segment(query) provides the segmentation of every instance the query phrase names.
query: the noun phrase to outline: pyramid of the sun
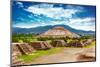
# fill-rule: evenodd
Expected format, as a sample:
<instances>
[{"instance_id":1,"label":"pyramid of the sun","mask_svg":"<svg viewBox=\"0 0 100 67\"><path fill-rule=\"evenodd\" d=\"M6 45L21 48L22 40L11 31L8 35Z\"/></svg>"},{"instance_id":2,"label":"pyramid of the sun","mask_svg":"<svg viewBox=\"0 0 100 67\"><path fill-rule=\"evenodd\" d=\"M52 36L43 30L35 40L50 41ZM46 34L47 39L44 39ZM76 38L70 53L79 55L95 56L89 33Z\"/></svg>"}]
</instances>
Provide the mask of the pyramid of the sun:
<instances>
[{"instance_id":1,"label":"pyramid of the sun","mask_svg":"<svg viewBox=\"0 0 100 67\"><path fill-rule=\"evenodd\" d=\"M72 37L70 38L76 37L74 38L79 37L80 37L80 36L74 33L69 31L69 30L63 28L65 27L62 27L58 26L60 27L55 27L51 29L50 29L47 31L39 35L39 37L51 37L55 38L64 37Z\"/></svg>"}]
</instances>

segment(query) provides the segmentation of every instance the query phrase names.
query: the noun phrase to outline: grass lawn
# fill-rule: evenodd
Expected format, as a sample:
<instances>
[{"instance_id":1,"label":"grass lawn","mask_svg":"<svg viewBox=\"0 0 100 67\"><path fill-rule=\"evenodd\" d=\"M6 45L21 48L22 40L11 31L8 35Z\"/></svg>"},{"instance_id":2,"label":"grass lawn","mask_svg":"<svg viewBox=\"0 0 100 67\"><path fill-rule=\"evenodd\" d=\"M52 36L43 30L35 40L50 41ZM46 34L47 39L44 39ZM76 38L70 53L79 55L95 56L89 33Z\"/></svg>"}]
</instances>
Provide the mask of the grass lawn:
<instances>
[{"instance_id":1,"label":"grass lawn","mask_svg":"<svg viewBox=\"0 0 100 67\"><path fill-rule=\"evenodd\" d=\"M90 48L96 45L96 42L94 41L89 44L83 47L86 48Z\"/></svg>"},{"instance_id":2,"label":"grass lawn","mask_svg":"<svg viewBox=\"0 0 100 67\"><path fill-rule=\"evenodd\" d=\"M62 47L58 47L60 48L54 48L47 50L41 50L31 53L33 54L19 56L18 58L25 60L23 61L26 62L30 62L34 60L39 57L46 55L48 55L53 54L58 52L62 49L64 48Z\"/></svg>"}]
</instances>

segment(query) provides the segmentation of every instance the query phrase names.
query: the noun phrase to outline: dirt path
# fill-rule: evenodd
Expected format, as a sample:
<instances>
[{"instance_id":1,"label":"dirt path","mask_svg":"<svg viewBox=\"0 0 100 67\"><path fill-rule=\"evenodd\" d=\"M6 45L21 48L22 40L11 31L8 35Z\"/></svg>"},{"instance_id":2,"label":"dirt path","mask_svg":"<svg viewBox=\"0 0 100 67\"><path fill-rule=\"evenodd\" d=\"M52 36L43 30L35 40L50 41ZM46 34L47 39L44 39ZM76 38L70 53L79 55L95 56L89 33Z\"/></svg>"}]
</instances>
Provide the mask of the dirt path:
<instances>
[{"instance_id":1,"label":"dirt path","mask_svg":"<svg viewBox=\"0 0 100 67\"><path fill-rule=\"evenodd\" d=\"M54 63L67 62L72 62L77 61L76 57L78 56L76 55L84 50L83 48L64 48L63 50L58 53L50 55L39 57L41 58L38 58L31 63L27 63L30 64L41 64L50 63Z\"/></svg>"}]
</instances>

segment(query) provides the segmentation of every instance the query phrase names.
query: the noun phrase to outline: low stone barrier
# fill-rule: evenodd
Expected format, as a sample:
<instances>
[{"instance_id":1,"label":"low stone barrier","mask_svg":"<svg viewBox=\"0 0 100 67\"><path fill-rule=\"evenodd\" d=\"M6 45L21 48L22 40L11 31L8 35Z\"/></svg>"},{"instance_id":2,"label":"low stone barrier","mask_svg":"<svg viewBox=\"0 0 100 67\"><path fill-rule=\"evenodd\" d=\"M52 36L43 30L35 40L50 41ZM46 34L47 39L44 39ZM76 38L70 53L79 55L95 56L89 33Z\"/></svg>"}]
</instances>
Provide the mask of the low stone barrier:
<instances>
[{"instance_id":1,"label":"low stone barrier","mask_svg":"<svg viewBox=\"0 0 100 67\"><path fill-rule=\"evenodd\" d=\"M16 43L12 44L14 52L13 50L14 53L20 53L17 55L22 54L30 54L35 51L35 49L31 47L28 43Z\"/></svg>"},{"instance_id":2,"label":"low stone barrier","mask_svg":"<svg viewBox=\"0 0 100 67\"><path fill-rule=\"evenodd\" d=\"M36 42L33 42L29 44L35 49L38 50L43 50L53 48L50 44L45 41L40 41Z\"/></svg>"},{"instance_id":3,"label":"low stone barrier","mask_svg":"<svg viewBox=\"0 0 100 67\"><path fill-rule=\"evenodd\" d=\"M54 40L54 42L53 40L51 44L54 46L52 47L62 47L66 46L66 44L64 40Z\"/></svg>"},{"instance_id":4,"label":"low stone barrier","mask_svg":"<svg viewBox=\"0 0 100 67\"><path fill-rule=\"evenodd\" d=\"M82 43L78 41L73 41L69 43L68 42L67 47L83 47L83 43Z\"/></svg>"}]
</instances>

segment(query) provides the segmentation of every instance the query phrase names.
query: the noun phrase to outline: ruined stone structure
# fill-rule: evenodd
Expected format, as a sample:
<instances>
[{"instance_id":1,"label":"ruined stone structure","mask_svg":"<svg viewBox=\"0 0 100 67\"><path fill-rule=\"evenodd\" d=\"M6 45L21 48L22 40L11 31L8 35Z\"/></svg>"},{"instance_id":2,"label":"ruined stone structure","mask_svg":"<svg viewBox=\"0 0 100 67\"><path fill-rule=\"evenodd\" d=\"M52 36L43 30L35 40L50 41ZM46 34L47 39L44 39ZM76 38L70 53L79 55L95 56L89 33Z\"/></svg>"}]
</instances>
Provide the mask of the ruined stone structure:
<instances>
[{"instance_id":1,"label":"ruined stone structure","mask_svg":"<svg viewBox=\"0 0 100 67\"><path fill-rule=\"evenodd\" d=\"M23 60L18 58L18 53L14 52L12 54L12 66L21 65L25 64L24 63Z\"/></svg>"},{"instance_id":2,"label":"ruined stone structure","mask_svg":"<svg viewBox=\"0 0 100 67\"><path fill-rule=\"evenodd\" d=\"M73 41L69 43L65 46L70 47L83 47L84 46L82 42L77 41Z\"/></svg>"},{"instance_id":3,"label":"ruined stone structure","mask_svg":"<svg viewBox=\"0 0 100 67\"><path fill-rule=\"evenodd\" d=\"M89 44L93 41L95 40L92 39L88 39L82 42L84 46L88 45Z\"/></svg>"},{"instance_id":4,"label":"ruined stone structure","mask_svg":"<svg viewBox=\"0 0 100 67\"><path fill-rule=\"evenodd\" d=\"M37 42L33 42L29 44L34 48L34 49L39 50L49 49L53 47L48 43L45 41L39 41Z\"/></svg>"},{"instance_id":5,"label":"ruined stone structure","mask_svg":"<svg viewBox=\"0 0 100 67\"><path fill-rule=\"evenodd\" d=\"M80 37L80 36L74 33L69 31L69 30L63 28L65 27L54 27L54 28L47 31L39 35L39 37L50 37L54 38L67 37L73 38L73 37L77 38L75 37Z\"/></svg>"},{"instance_id":6,"label":"ruined stone structure","mask_svg":"<svg viewBox=\"0 0 100 67\"><path fill-rule=\"evenodd\" d=\"M18 58L18 56L25 54L30 54L36 50L28 44L26 43L12 43L12 66L21 65L25 64L24 63L23 60Z\"/></svg>"},{"instance_id":7,"label":"ruined stone structure","mask_svg":"<svg viewBox=\"0 0 100 67\"><path fill-rule=\"evenodd\" d=\"M16 47L13 47L14 51L12 52L17 53L15 52L22 54L30 54L36 50L29 45L30 44L24 43L13 43L12 45ZM18 53L18 55L19 55L19 54Z\"/></svg>"},{"instance_id":8,"label":"ruined stone structure","mask_svg":"<svg viewBox=\"0 0 100 67\"><path fill-rule=\"evenodd\" d=\"M91 48L89 48L80 53L78 57L76 58L80 61L95 61L96 60L96 56L95 52L96 54L95 50L95 46Z\"/></svg>"},{"instance_id":9,"label":"ruined stone structure","mask_svg":"<svg viewBox=\"0 0 100 67\"><path fill-rule=\"evenodd\" d=\"M71 47L71 46L74 47L83 47L87 45L92 44L90 43L94 40L92 39L88 39L81 42L79 41L71 41L69 44L68 42L66 46Z\"/></svg>"},{"instance_id":10,"label":"ruined stone structure","mask_svg":"<svg viewBox=\"0 0 100 67\"><path fill-rule=\"evenodd\" d=\"M12 55L14 53L15 55L15 52L17 56L23 55L22 54L18 48L14 43L12 46Z\"/></svg>"},{"instance_id":11,"label":"ruined stone structure","mask_svg":"<svg viewBox=\"0 0 100 67\"><path fill-rule=\"evenodd\" d=\"M53 40L51 44L54 46L52 47L62 47L66 46L66 44L64 40L54 40L54 42Z\"/></svg>"}]
</instances>

